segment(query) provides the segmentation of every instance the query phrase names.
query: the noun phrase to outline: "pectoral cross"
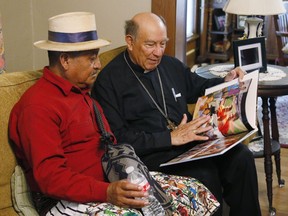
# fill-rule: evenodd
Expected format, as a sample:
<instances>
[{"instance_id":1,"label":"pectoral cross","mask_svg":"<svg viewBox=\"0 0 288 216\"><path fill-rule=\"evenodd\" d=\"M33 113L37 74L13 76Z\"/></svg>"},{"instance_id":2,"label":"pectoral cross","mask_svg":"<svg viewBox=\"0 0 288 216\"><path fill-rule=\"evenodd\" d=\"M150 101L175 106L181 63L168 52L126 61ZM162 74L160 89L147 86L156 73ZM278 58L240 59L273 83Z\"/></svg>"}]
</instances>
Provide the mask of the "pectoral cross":
<instances>
[{"instance_id":1,"label":"pectoral cross","mask_svg":"<svg viewBox=\"0 0 288 216\"><path fill-rule=\"evenodd\" d=\"M169 130L173 130L177 129L177 125L176 127L175 122L174 124L171 120L167 119L167 123L168 123L167 127Z\"/></svg>"}]
</instances>

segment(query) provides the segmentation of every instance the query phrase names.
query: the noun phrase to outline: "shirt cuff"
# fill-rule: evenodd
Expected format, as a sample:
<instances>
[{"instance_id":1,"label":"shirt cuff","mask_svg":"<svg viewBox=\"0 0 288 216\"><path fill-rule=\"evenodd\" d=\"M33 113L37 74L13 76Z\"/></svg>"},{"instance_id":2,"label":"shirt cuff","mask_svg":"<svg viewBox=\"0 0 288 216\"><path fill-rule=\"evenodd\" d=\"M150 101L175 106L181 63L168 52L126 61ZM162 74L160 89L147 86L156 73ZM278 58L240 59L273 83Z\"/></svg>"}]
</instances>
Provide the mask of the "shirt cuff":
<instances>
[{"instance_id":1,"label":"shirt cuff","mask_svg":"<svg viewBox=\"0 0 288 216\"><path fill-rule=\"evenodd\" d=\"M98 183L94 191L95 197L95 201L106 202L107 202L107 190L110 183L108 182L98 182Z\"/></svg>"}]
</instances>

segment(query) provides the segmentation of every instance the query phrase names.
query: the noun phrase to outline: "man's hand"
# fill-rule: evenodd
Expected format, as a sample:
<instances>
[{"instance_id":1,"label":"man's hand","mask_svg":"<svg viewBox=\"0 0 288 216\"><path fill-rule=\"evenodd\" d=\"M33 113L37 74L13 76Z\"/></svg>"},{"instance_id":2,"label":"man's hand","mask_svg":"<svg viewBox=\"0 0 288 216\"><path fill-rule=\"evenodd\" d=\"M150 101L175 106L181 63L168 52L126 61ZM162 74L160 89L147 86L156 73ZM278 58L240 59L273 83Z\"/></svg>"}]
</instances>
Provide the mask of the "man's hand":
<instances>
[{"instance_id":1,"label":"man's hand","mask_svg":"<svg viewBox=\"0 0 288 216\"><path fill-rule=\"evenodd\" d=\"M187 123L187 117L185 113L181 122L177 127L177 129L173 130L171 133L171 144L175 146L179 146L197 140L202 140L204 141L210 139L208 138L210 137L201 135L201 134L206 132L212 129L212 126L206 126L210 119L210 116L203 116L191 121Z\"/></svg>"},{"instance_id":2,"label":"man's hand","mask_svg":"<svg viewBox=\"0 0 288 216\"><path fill-rule=\"evenodd\" d=\"M109 202L113 204L121 207L140 208L141 208L148 204L148 201L137 199L134 198L139 198L148 197L148 193L143 191L141 186L131 183L126 180L120 180L122 181L117 181L112 183L108 186L107 193L107 202Z\"/></svg>"},{"instance_id":3,"label":"man's hand","mask_svg":"<svg viewBox=\"0 0 288 216\"><path fill-rule=\"evenodd\" d=\"M232 80L238 77L239 78L239 82L241 81L246 73L247 72L243 70L239 67L236 68L232 70L225 76L224 81L227 82Z\"/></svg>"}]
</instances>

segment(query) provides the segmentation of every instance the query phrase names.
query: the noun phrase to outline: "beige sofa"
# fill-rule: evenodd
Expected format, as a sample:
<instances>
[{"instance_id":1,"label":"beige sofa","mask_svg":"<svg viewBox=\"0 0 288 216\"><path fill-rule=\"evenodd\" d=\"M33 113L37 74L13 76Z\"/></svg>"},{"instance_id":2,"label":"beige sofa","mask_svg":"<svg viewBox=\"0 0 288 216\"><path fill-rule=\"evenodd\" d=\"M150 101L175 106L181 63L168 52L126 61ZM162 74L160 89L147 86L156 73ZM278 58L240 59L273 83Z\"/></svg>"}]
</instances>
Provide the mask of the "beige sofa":
<instances>
[{"instance_id":1,"label":"beige sofa","mask_svg":"<svg viewBox=\"0 0 288 216\"><path fill-rule=\"evenodd\" d=\"M0 107L0 117L1 121L0 128L0 156L1 160L0 165L0 189L1 193L0 200L0 215L6 216L13 215L18 215L14 209L12 204L11 181L11 177L14 171L16 164L16 160L9 143L8 136L8 123L10 112L15 103L17 102L26 89L30 87L37 80L42 76L42 71L27 71L25 72L21 72L5 73L0 75L0 98L1 102Z\"/></svg>"}]
</instances>

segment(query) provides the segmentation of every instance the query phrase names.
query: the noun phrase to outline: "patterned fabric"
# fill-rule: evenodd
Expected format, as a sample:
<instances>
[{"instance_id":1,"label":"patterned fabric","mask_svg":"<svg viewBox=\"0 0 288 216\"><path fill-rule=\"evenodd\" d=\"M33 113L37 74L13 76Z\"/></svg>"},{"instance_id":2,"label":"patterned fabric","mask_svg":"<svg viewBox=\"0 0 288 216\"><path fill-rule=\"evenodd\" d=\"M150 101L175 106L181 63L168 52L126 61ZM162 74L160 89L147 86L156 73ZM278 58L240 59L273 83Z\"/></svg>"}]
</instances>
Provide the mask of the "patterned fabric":
<instances>
[{"instance_id":1,"label":"patterned fabric","mask_svg":"<svg viewBox=\"0 0 288 216\"><path fill-rule=\"evenodd\" d=\"M153 177L170 196L172 196L172 200L173 216L189 216L187 215L203 216L211 215L219 208L220 204L216 199L212 193L200 182L196 179L189 177L177 176L164 174L159 172L150 172Z\"/></svg>"},{"instance_id":2,"label":"patterned fabric","mask_svg":"<svg viewBox=\"0 0 288 216\"><path fill-rule=\"evenodd\" d=\"M92 203L80 204L71 202L63 201L64 200L57 202L57 205L52 208L46 215L47 216L63 215L68 216L121 216L142 216L141 212L135 209L120 208L120 207L113 205L109 203Z\"/></svg>"},{"instance_id":3,"label":"patterned fabric","mask_svg":"<svg viewBox=\"0 0 288 216\"><path fill-rule=\"evenodd\" d=\"M102 162L103 170L109 182L112 182L127 178L126 167L133 166L135 170L143 174L146 178L153 189L154 195L160 203L164 209L167 216L173 215L171 208L171 197L167 195L163 189L152 176L151 176L147 167L140 159L136 154L133 147L130 144L123 143L114 145L110 144L106 144L106 151L102 158Z\"/></svg>"},{"instance_id":4,"label":"patterned fabric","mask_svg":"<svg viewBox=\"0 0 288 216\"><path fill-rule=\"evenodd\" d=\"M206 216L211 215L217 210L220 205L216 199L211 193L204 185L194 178L170 175L165 174L158 172L149 172L153 177L161 186L167 194L167 195L172 197L173 216ZM141 212L134 209L127 209L118 207L113 205L109 203L93 203L81 204L73 203L65 201L60 201L56 206L51 209L47 216L56 215L69 215L73 216L82 215L86 215L93 216L91 215L102 216L142 216Z\"/></svg>"}]
</instances>

